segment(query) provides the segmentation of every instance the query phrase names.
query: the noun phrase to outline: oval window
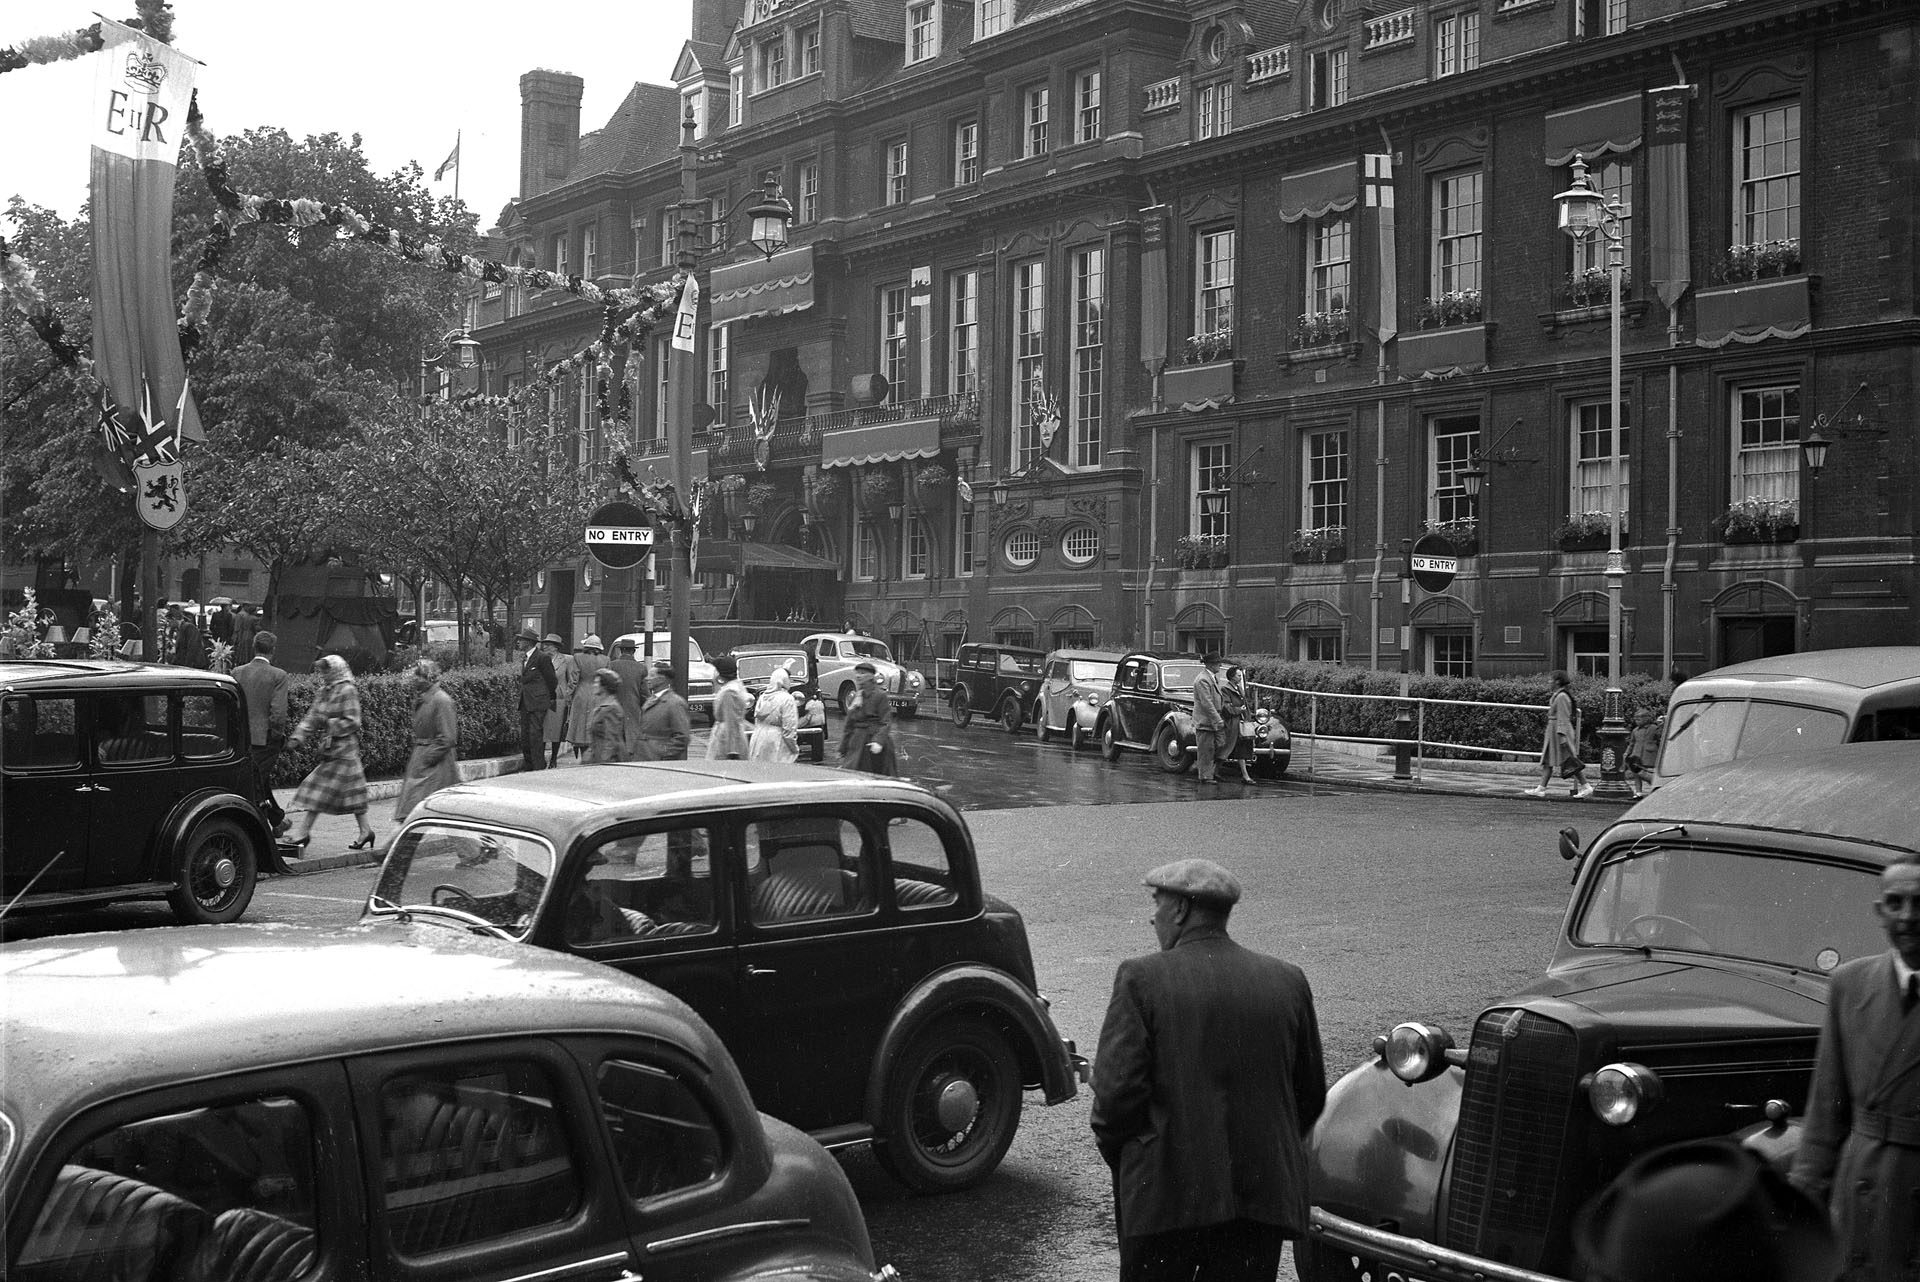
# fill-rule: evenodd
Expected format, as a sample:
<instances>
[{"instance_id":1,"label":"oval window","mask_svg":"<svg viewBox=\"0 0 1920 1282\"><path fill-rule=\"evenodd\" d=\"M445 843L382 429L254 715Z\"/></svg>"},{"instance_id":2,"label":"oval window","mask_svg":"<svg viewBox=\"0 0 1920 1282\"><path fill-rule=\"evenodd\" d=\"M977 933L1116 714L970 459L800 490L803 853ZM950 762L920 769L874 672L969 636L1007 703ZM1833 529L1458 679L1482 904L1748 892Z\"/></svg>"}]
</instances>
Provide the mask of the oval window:
<instances>
[{"instance_id":1,"label":"oval window","mask_svg":"<svg viewBox=\"0 0 1920 1282\"><path fill-rule=\"evenodd\" d=\"M1206 57L1211 64L1218 65L1224 61L1227 51L1227 34L1223 27L1216 26L1206 36Z\"/></svg>"},{"instance_id":2,"label":"oval window","mask_svg":"<svg viewBox=\"0 0 1920 1282\"><path fill-rule=\"evenodd\" d=\"M1004 545L1005 558L1009 565L1015 568L1025 568L1032 565L1038 559L1039 549L1039 537L1033 530L1018 530L1008 536Z\"/></svg>"},{"instance_id":3,"label":"oval window","mask_svg":"<svg viewBox=\"0 0 1920 1282\"><path fill-rule=\"evenodd\" d=\"M1323 29L1330 29L1338 22L1341 12L1341 0L1321 0L1318 13L1319 23Z\"/></svg>"},{"instance_id":4,"label":"oval window","mask_svg":"<svg viewBox=\"0 0 1920 1282\"><path fill-rule=\"evenodd\" d=\"M1090 562L1098 555L1100 548L1100 533L1090 525L1076 525L1065 532L1061 541L1061 552L1064 559L1073 565L1084 565Z\"/></svg>"}]
</instances>

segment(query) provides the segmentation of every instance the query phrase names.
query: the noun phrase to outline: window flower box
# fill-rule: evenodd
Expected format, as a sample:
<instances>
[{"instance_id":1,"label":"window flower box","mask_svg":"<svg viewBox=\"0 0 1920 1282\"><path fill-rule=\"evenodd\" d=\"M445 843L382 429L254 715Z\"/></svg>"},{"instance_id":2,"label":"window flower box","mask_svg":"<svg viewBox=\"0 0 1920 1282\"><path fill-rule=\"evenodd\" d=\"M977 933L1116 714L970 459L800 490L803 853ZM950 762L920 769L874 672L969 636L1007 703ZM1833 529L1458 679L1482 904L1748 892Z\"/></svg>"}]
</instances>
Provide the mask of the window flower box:
<instances>
[{"instance_id":1,"label":"window flower box","mask_svg":"<svg viewBox=\"0 0 1920 1282\"><path fill-rule=\"evenodd\" d=\"M1184 363L1190 365L1210 364L1232 355L1233 341L1233 331L1229 326L1212 331L1191 335L1184 342Z\"/></svg>"},{"instance_id":2,"label":"window flower box","mask_svg":"<svg viewBox=\"0 0 1920 1282\"><path fill-rule=\"evenodd\" d=\"M1482 292L1475 289L1452 291L1424 300L1415 309L1414 324L1420 329L1448 328L1477 323L1482 319Z\"/></svg>"},{"instance_id":3,"label":"window flower box","mask_svg":"<svg viewBox=\"0 0 1920 1282\"><path fill-rule=\"evenodd\" d=\"M1345 557L1347 533L1345 526L1301 528L1290 541L1289 549L1295 564L1318 564L1343 562Z\"/></svg>"},{"instance_id":4,"label":"window flower box","mask_svg":"<svg viewBox=\"0 0 1920 1282\"><path fill-rule=\"evenodd\" d=\"M1242 361L1228 359L1202 364L1192 364L1167 368L1162 375L1162 399L1170 405L1195 407L1216 406L1231 401L1235 396L1237 377Z\"/></svg>"},{"instance_id":5,"label":"window flower box","mask_svg":"<svg viewBox=\"0 0 1920 1282\"><path fill-rule=\"evenodd\" d=\"M1429 520L1423 523L1423 531L1450 544L1454 555L1460 558L1478 555L1478 521L1474 516L1449 520Z\"/></svg>"},{"instance_id":6,"label":"window flower box","mask_svg":"<svg viewBox=\"0 0 1920 1282\"><path fill-rule=\"evenodd\" d=\"M860 491L863 510L870 513L884 509L889 505L901 501L901 487L899 478L892 466L884 465L866 472L860 479Z\"/></svg>"},{"instance_id":7,"label":"window flower box","mask_svg":"<svg viewBox=\"0 0 1920 1282\"><path fill-rule=\"evenodd\" d=\"M1798 502L1786 499L1747 498L1734 502L1725 514L1714 519L1713 525L1727 544L1789 543L1797 540L1799 533Z\"/></svg>"},{"instance_id":8,"label":"window flower box","mask_svg":"<svg viewBox=\"0 0 1920 1282\"><path fill-rule=\"evenodd\" d=\"M1591 267L1569 273L1566 284L1565 307L1569 309L1596 307L1610 307L1611 301L1610 273L1607 268ZM1631 272L1622 268L1622 299L1631 298Z\"/></svg>"},{"instance_id":9,"label":"window flower box","mask_svg":"<svg viewBox=\"0 0 1920 1282\"><path fill-rule=\"evenodd\" d=\"M1611 546L1612 514L1603 510L1569 514L1565 522L1552 530L1552 536L1559 548L1566 552L1584 552L1609 550ZM1622 519L1622 546L1627 542L1627 521Z\"/></svg>"},{"instance_id":10,"label":"window flower box","mask_svg":"<svg viewBox=\"0 0 1920 1282\"><path fill-rule=\"evenodd\" d=\"M1172 550L1174 564L1181 569L1206 570L1223 568L1227 563L1227 541L1224 536L1207 536L1183 535L1174 540Z\"/></svg>"},{"instance_id":11,"label":"window flower box","mask_svg":"<svg viewBox=\"0 0 1920 1282\"><path fill-rule=\"evenodd\" d=\"M1327 311L1303 313L1297 319L1293 338L1295 350L1331 347L1346 343L1352 338L1352 315L1349 309L1338 308Z\"/></svg>"}]
</instances>

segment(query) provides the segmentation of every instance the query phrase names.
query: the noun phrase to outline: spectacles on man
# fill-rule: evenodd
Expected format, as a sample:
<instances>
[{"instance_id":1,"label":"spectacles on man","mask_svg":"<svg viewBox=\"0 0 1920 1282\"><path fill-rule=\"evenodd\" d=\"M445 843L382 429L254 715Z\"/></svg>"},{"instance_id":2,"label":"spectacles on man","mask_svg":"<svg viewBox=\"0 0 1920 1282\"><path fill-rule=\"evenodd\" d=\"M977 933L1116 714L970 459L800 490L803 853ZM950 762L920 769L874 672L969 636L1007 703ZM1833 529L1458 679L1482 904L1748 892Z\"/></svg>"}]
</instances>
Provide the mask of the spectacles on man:
<instances>
[{"instance_id":1,"label":"spectacles on man","mask_svg":"<svg viewBox=\"0 0 1920 1282\"><path fill-rule=\"evenodd\" d=\"M1885 893L1881 895L1877 902L1882 909L1892 914L1911 913L1920 913L1920 894Z\"/></svg>"}]
</instances>

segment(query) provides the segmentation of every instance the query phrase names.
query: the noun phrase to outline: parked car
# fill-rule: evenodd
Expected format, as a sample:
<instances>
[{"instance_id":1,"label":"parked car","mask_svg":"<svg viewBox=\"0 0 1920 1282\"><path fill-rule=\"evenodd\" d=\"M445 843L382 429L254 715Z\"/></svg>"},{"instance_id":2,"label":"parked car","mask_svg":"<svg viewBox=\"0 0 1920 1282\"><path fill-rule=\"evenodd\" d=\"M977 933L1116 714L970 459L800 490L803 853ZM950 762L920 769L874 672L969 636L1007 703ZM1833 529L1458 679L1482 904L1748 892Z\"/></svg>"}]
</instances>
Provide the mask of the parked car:
<instances>
[{"instance_id":1,"label":"parked car","mask_svg":"<svg viewBox=\"0 0 1920 1282\"><path fill-rule=\"evenodd\" d=\"M1423 1022L1403 1022L1374 1042L1374 1055L1336 1083L1309 1143L1314 1225L1298 1259L1304 1282L1408 1272L1431 1278L1436 1249L1464 1254L1444 1274L1464 1277L1484 1262L1565 1277L1572 1266L1568 1230L1575 1211L1637 1156L1670 1141L1731 1134L1786 1168L1797 1148L1831 973L1843 961L1887 950L1872 910L1880 868L1904 854L1920 852L1910 791L1920 772L1920 744L1868 744L1802 754L1765 756L1687 774L1643 799L1582 850L1576 833L1563 829L1562 855L1577 861L1576 883L1545 974L1482 1011L1460 1047L1445 1030Z\"/></svg>"},{"instance_id":2,"label":"parked car","mask_svg":"<svg viewBox=\"0 0 1920 1282\"><path fill-rule=\"evenodd\" d=\"M1851 742L1920 739L1920 646L1842 648L1798 653L1729 665L1680 684L1670 698L1655 782L1662 784L1695 769L1737 759L1788 751L1802 751Z\"/></svg>"},{"instance_id":3,"label":"parked car","mask_svg":"<svg viewBox=\"0 0 1920 1282\"><path fill-rule=\"evenodd\" d=\"M949 694L950 712L954 725L965 728L976 714L996 719L1011 733L1020 733L1039 693L1044 652L1030 647L987 642L962 643L956 655L953 684Z\"/></svg>"},{"instance_id":4,"label":"parked car","mask_svg":"<svg viewBox=\"0 0 1920 1282\"><path fill-rule=\"evenodd\" d=\"M1193 688L1205 665L1198 654L1137 652L1125 655L1116 667L1110 699L1097 718L1096 731L1103 754L1109 762L1118 762L1124 752L1150 753L1168 773L1183 773L1194 759L1195 745L1192 726Z\"/></svg>"},{"instance_id":5,"label":"parked car","mask_svg":"<svg viewBox=\"0 0 1920 1282\"><path fill-rule=\"evenodd\" d=\"M818 684L813 675L810 655L798 645L766 643L739 646L731 653L738 666L738 676L755 700L767 689L772 670L783 667L791 675L789 688L802 708L807 701L820 699ZM818 763L824 760L826 734L823 705L821 726L800 726L798 733L799 752L802 758Z\"/></svg>"},{"instance_id":6,"label":"parked car","mask_svg":"<svg viewBox=\"0 0 1920 1282\"><path fill-rule=\"evenodd\" d=\"M1073 1098L1086 1063L1058 1035L1038 990L1023 921L1016 910L982 892L972 840L960 815L943 798L903 780L813 766L721 761L604 765L463 784L430 795L397 835L366 906L367 917L439 921L577 954L648 979L687 1001L720 1033L761 1107L833 1146L872 1140L885 1167L914 1190L940 1191L973 1185L997 1167L1019 1125L1023 1087L1041 1091L1048 1104Z\"/></svg>"},{"instance_id":7,"label":"parked car","mask_svg":"<svg viewBox=\"0 0 1920 1282\"><path fill-rule=\"evenodd\" d=\"M823 697L836 701L843 714L852 707L857 691L853 669L862 661L875 665L878 679L896 711L908 716L917 716L925 683L922 674L907 668L895 659L885 643L862 633L814 633L802 639L801 646L812 658L815 678Z\"/></svg>"},{"instance_id":8,"label":"parked car","mask_svg":"<svg viewBox=\"0 0 1920 1282\"><path fill-rule=\"evenodd\" d=\"M262 814L248 752L247 722L241 688L227 675L180 667L85 660L0 661L0 772L5 776L0 821L0 893L15 911L70 908L119 900L164 898L184 922L231 922L247 909L260 871L287 872Z\"/></svg>"},{"instance_id":9,"label":"parked car","mask_svg":"<svg viewBox=\"0 0 1920 1282\"><path fill-rule=\"evenodd\" d=\"M396 645L437 647L457 645L459 625L458 620L430 619L422 623L418 619L404 618L394 632ZM481 640L483 635L477 628L469 633L476 640Z\"/></svg>"},{"instance_id":10,"label":"parked car","mask_svg":"<svg viewBox=\"0 0 1920 1282\"><path fill-rule=\"evenodd\" d=\"M1056 734L1065 736L1074 751L1095 739L1099 712L1110 698L1116 666L1126 657L1122 652L1058 648L1044 657L1040 692L1033 705L1032 717L1043 743Z\"/></svg>"},{"instance_id":11,"label":"parked car","mask_svg":"<svg viewBox=\"0 0 1920 1282\"><path fill-rule=\"evenodd\" d=\"M8 1012L0 1037L7 1070L4 1129L12 1148L0 1178L9 1277L27 1282L92 1279L278 1282L300 1278L646 1278L869 1282L878 1277L861 1211L840 1165L810 1139L758 1113L714 1033L680 1001L630 977L574 959L416 923L375 930L242 925L78 936L0 949Z\"/></svg>"},{"instance_id":12,"label":"parked car","mask_svg":"<svg viewBox=\"0 0 1920 1282\"><path fill-rule=\"evenodd\" d=\"M713 721L713 701L718 682L716 670L708 660L697 639L688 635L688 665L686 698L690 712L696 711L704 714L710 726ZM636 632L624 634L616 638L614 645L631 640L635 646L635 659L643 664L668 661L671 656L671 640L668 631L658 630L652 634L651 648L644 633ZM616 650L609 649L608 655L616 655Z\"/></svg>"}]
</instances>

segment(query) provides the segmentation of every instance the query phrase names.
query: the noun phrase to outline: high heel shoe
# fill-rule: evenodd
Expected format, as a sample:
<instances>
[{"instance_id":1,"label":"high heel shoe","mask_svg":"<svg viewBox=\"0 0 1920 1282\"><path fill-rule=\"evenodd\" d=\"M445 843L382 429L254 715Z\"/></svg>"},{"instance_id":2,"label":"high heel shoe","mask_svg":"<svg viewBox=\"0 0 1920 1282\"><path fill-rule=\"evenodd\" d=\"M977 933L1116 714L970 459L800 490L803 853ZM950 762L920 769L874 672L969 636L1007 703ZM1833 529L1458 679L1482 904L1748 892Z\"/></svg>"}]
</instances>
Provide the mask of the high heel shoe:
<instances>
[{"instance_id":1,"label":"high heel shoe","mask_svg":"<svg viewBox=\"0 0 1920 1282\"><path fill-rule=\"evenodd\" d=\"M369 849L375 845L377 835L371 830L361 838L349 844L348 849L354 851Z\"/></svg>"},{"instance_id":2,"label":"high heel shoe","mask_svg":"<svg viewBox=\"0 0 1920 1282\"><path fill-rule=\"evenodd\" d=\"M297 839L281 838L277 844L287 848L301 849L307 847L312 839L309 835Z\"/></svg>"}]
</instances>

